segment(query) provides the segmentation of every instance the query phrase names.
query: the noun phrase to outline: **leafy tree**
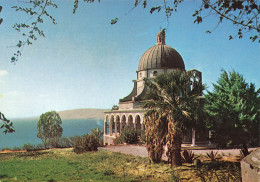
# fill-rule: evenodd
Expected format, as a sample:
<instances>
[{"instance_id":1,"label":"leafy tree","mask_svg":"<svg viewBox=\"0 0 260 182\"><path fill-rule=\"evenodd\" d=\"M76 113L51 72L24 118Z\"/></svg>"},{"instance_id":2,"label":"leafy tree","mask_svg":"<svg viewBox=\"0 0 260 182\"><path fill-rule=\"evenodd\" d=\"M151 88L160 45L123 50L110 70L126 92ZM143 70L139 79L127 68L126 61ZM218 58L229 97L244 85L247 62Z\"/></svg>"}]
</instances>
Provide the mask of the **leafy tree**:
<instances>
[{"instance_id":1,"label":"leafy tree","mask_svg":"<svg viewBox=\"0 0 260 182\"><path fill-rule=\"evenodd\" d=\"M117 105L113 105L112 110L118 110L119 108L119 106Z\"/></svg>"},{"instance_id":2,"label":"leafy tree","mask_svg":"<svg viewBox=\"0 0 260 182\"><path fill-rule=\"evenodd\" d=\"M197 114L194 108L199 106L198 92L202 89L202 85L199 81L192 90L190 87L190 74L182 71L176 71L169 74L161 74L154 78L144 80L147 87L146 102L145 100L143 106L147 111L145 115L146 146L148 150L149 155L154 162L158 162L161 160L161 156L163 152L163 147L166 143L168 149L167 154L169 160L173 166L178 166L182 164L181 159L181 147L183 134L192 128L196 128L196 118Z\"/></svg>"},{"instance_id":3,"label":"leafy tree","mask_svg":"<svg viewBox=\"0 0 260 182\"><path fill-rule=\"evenodd\" d=\"M15 132L15 131L13 127L13 123L4 116L5 115L0 112L0 119L3 123L0 128L1 129L5 128L3 132L6 134L6 133L10 133Z\"/></svg>"},{"instance_id":4,"label":"leafy tree","mask_svg":"<svg viewBox=\"0 0 260 182\"><path fill-rule=\"evenodd\" d=\"M199 7L200 8L194 7L194 11L192 15L194 18L194 23L200 24L205 19L210 16L217 16L216 26L213 30L225 20L232 23L238 34L228 36L230 40L236 37L243 38L244 34L246 34L251 31L253 35L249 37L253 42L257 40L260 42L260 23L259 25L260 6L257 0L232 0L234 1L228 0L201 0ZM161 0L161 5L154 7L149 8L151 14L155 12L164 12L169 24L169 18L173 13L177 11L181 3L186 0ZM134 7L141 6L146 9L151 0L133 0L134 4ZM120 19L116 18L111 20L111 24L116 24ZM74 13L78 6L78 0L75 0L74 7ZM207 30L206 33L211 33L212 30ZM86 2L94 2L94 0L89 0Z\"/></svg>"},{"instance_id":5,"label":"leafy tree","mask_svg":"<svg viewBox=\"0 0 260 182\"><path fill-rule=\"evenodd\" d=\"M208 126L212 133L212 140L217 144L222 147L226 147L231 146L242 144L245 151L247 151L247 144L256 144L259 136L258 130L260 122L260 89L256 89L254 84L246 82L242 75L234 71L230 72L223 71L221 75L216 84L213 84L214 89L213 92L208 91L208 94L204 97L206 97L206 103L205 107L210 119L208 121Z\"/></svg>"},{"instance_id":6,"label":"leafy tree","mask_svg":"<svg viewBox=\"0 0 260 182\"><path fill-rule=\"evenodd\" d=\"M38 132L37 137L39 137L43 142L46 149L47 144L49 140L54 140L59 138L60 137L61 137L63 130L61 126L62 122L60 117L58 113L54 111L49 111L51 112L47 112L41 115L37 126Z\"/></svg>"}]
</instances>

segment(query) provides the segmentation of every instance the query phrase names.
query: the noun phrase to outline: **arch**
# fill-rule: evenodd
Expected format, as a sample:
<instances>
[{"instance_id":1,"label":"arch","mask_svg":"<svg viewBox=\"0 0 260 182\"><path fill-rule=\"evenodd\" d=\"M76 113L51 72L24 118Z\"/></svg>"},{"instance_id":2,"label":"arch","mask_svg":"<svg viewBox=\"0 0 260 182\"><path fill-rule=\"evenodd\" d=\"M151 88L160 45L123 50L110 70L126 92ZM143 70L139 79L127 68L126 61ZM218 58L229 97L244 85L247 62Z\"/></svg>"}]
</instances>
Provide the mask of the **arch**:
<instances>
[{"instance_id":1,"label":"arch","mask_svg":"<svg viewBox=\"0 0 260 182\"><path fill-rule=\"evenodd\" d=\"M112 135L114 132L115 134L115 126L114 115L111 115L110 119L109 132L110 130L109 134Z\"/></svg>"},{"instance_id":2,"label":"arch","mask_svg":"<svg viewBox=\"0 0 260 182\"><path fill-rule=\"evenodd\" d=\"M120 117L118 114L116 117L115 131L115 133L120 133Z\"/></svg>"},{"instance_id":3,"label":"arch","mask_svg":"<svg viewBox=\"0 0 260 182\"><path fill-rule=\"evenodd\" d=\"M135 127L137 131L140 131L141 129L141 119L139 115L136 115L135 118Z\"/></svg>"},{"instance_id":4,"label":"arch","mask_svg":"<svg viewBox=\"0 0 260 182\"><path fill-rule=\"evenodd\" d=\"M120 132L121 134L126 125L126 116L124 115L122 115L120 125Z\"/></svg>"},{"instance_id":5,"label":"arch","mask_svg":"<svg viewBox=\"0 0 260 182\"><path fill-rule=\"evenodd\" d=\"M110 116L106 115L105 117L104 124L104 133L107 134L109 133L109 122L108 117Z\"/></svg>"},{"instance_id":6,"label":"arch","mask_svg":"<svg viewBox=\"0 0 260 182\"><path fill-rule=\"evenodd\" d=\"M127 124L130 128L134 128L133 120L133 116L131 115L128 116Z\"/></svg>"}]
</instances>

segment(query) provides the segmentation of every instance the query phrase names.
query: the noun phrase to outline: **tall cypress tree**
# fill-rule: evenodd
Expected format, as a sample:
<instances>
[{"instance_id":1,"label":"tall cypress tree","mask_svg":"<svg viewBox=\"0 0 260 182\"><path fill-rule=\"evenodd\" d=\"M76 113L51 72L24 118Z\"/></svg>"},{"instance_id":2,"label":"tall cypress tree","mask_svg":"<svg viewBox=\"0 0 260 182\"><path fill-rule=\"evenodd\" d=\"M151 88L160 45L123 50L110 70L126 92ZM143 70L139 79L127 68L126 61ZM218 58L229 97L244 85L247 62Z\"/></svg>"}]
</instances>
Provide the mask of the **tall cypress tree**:
<instances>
[{"instance_id":1,"label":"tall cypress tree","mask_svg":"<svg viewBox=\"0 0 260 182\"><path fill-rule=\"evenodd\" d=\"M212 132L212 140L217 144L222 147L227 147L239 145L242 145L247 152L247 144L253 145L257 145L259 138L259 133L260 107L260 89L256 89L254 84L246 82L242 75L234 71L228 73L224 70L216 84L213 84L213 92L208 91L208 93L205 97L206 101L205 109L209 116L208 125L209 128Z\"/></svg>"}]
</instances>

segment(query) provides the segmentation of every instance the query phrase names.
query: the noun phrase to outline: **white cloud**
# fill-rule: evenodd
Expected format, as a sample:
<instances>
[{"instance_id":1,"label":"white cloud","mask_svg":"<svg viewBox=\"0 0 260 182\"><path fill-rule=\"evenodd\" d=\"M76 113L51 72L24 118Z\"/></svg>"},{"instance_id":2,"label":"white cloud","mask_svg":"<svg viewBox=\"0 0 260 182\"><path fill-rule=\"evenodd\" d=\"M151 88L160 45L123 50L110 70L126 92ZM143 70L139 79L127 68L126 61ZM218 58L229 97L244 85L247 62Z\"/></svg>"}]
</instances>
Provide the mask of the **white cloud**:
<instances>
[{"instance_id":1,"label":"white cloud","mask_svg":"<svg viewBox=\"0 0 260 182\"><path fill-rule=\"evenodd\" d=\"M0 76L3 76L8 74L8 71L4 70L0 70Z\"/></svg>"}]
</instances>

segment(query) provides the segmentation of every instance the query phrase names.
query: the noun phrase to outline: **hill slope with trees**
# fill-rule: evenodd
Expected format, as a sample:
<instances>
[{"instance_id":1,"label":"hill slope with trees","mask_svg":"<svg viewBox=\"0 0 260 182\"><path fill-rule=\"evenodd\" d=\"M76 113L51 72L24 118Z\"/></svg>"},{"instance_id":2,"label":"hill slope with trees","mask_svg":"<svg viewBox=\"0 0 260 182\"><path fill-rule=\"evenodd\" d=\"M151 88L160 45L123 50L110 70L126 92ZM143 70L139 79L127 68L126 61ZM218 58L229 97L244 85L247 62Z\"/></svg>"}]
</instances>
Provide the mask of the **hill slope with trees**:
<instances>
[{"instance_id":1,"label":"hill slope with trees","mask_svg":"<svg viewBox=\"0 0 260 182\"><path fill-rule=\"evenodd\" d=\"M95 119L103 119L104 117L104 111L109 110L107 109L72 109L74 110L70 110L60 111L58 112L62 120L63 119L84 119L88 118Z\"/></svg>"}]
</instances>

